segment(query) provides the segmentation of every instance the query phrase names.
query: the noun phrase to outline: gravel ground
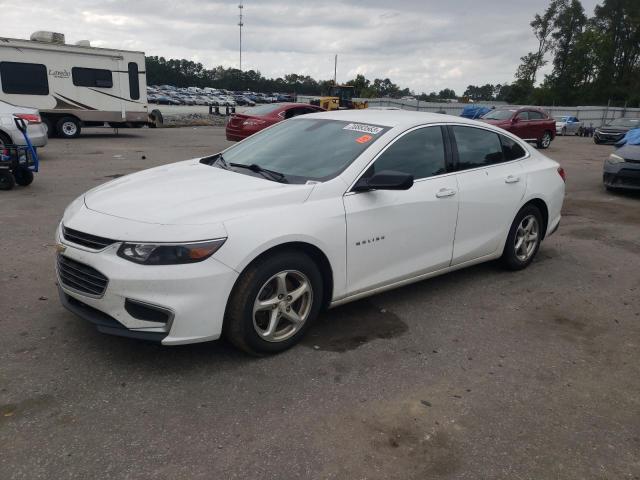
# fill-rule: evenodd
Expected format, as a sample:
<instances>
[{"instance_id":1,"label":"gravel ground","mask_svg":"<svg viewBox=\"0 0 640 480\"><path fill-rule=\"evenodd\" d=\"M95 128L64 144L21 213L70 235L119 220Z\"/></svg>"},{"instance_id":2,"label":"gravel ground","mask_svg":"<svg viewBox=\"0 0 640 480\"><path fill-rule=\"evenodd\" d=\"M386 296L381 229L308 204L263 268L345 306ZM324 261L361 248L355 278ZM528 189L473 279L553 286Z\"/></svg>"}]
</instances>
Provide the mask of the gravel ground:
<instances>
[{"instance_id":1,"label":"gravel ground","mask_svg":"<svg viewBox=\"0 0 640 480\"><path fill-rule=\"evenodd\" d=\"M492 264L480 265L325 312L302 344L281 355L255 360L221 342L169 348L103 335L59 306L54 279L53 232L66 204L82 192L114 177L156 165L213 152L227 145L222 128L202 127L158 130L89 130L78 140L52 140L42 152L42 169L32 186L0 193L0 329L0 479L130 478L135 479L217 478L266 479L638 479L640 470L640 196L605 193L601 185L601 162L612 149L581 138L558 138L547 153L562 164L568 173L567 196L560 230L545 241L534 263L523 272L509 273Z\"/></svg>"}]
</instances>

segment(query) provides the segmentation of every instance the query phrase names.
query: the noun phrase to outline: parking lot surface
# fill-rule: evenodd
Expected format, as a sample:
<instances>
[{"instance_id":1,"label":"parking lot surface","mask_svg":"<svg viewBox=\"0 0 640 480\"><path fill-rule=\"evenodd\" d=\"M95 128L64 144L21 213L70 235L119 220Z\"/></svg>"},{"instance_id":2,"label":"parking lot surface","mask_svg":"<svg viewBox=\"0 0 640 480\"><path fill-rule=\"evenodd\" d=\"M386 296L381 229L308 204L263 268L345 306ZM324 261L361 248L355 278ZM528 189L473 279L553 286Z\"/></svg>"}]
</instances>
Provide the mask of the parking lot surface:
<instances>
[{"instance_id":1,"label":"parking lot surface","mask_svg":"<svg viewBox=\"0 0 640 480\"><path fill-rule=\"evenodd\" d=\"M0 193L0 479L132 478L349 479L640 479L640 196L607 193L601 186L601 164L613 147L596 146L589 138L559 137L546 152L568 171L567 195L560 230L545 241L534 263L524 271L507 273L494 264L485 264L372 297L324 313L301 345L273 358L250 358L222 341L170 348L104 335L60 307L55 284L53 234L65 206L79 194L110 179L156 165L211 153L228 145L222 128L198 128L121 130L118 136L105 129L90 129L77 140L53 139L42 152L41 172L30 187Z\"/></svg>"}]
</instances>

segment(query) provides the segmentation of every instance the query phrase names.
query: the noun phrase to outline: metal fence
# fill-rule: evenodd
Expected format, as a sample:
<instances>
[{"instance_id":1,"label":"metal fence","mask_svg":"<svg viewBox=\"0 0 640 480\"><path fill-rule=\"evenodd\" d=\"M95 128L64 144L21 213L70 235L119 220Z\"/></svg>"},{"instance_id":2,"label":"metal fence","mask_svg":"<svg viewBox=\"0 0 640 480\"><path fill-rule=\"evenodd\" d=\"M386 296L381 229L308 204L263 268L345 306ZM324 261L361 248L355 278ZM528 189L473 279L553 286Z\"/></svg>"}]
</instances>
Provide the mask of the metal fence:
<instances>
[{"instance_id":1,"label":"metal fence","mask_svg":"<svg viewBox=\"0 0 640 480\"><path fill-rule=\"evenodd\" d=\"M598 127L608 123L614 119L623 117L632 118L640 118L640 108L629 108L598 106L577 106L573 107L563 106L540 106L552 116L576 116L586 126ZM463 108L469 104L462 103L435 103L416 101L388 99L369 99L369 107L392 107L409 110L442 113L458 116L462 113ZM479 102L478 105L485 105L489 107L495 106L498 108L508 105L500 105L494 102ZM514 106L512 107L518 108L521 106Z\"/></svg>"},{"instance_id":2,"label":"metal fence","mask_svg":"<svg viewBox=\"0 0 640 480\"><path fill-rule=\"evenodd\" d=\"M578 106L574 107L562 106L540 106L552 116L576 116L586 126L598 127L608 123L614 119L623 117L630 118L640 118L640 108L628 108L601 106ZM441 113L458 116L462 113L463 108L470 104L462 103L436 103L413 100L403 100L384 98L360 99L368 101L370 107L397 108L406 110ZM479 102L475 104L499 108L509 106L502 102ZM318 97L306 96L299 96L298 101L307 103ZM518 108L521 106L512 106Z\"/></svg>"}]
</instances>

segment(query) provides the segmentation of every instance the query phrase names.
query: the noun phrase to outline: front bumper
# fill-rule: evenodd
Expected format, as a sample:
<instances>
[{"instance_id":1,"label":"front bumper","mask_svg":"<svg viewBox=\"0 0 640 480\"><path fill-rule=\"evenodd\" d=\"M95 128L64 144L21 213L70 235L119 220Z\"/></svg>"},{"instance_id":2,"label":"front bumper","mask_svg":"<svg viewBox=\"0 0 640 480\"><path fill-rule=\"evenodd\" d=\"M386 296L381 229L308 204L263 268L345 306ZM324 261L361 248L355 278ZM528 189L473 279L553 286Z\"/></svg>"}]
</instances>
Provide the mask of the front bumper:
<instances>
[{"instance_id":1,"label":"front bumper","mask_svg":"<svg viewBox=\"0 0 640 480\"><path fill-rule=\"evenodd\" d=\"M595 142L613 144L617 143L620 140L625 136L625 133L607 133L601 132L596 130L593 137Z\"/></svg>"},{"instance_id":2,"label":"front bumper","mask_svg":"<svg viewBox=\"0 0 640 480\"><path fill-rule=\"evenodd\" d=\"M102 296L88 295L73 288L61 279L58 264L56 268L61 301L65 308L96 325L100 332L160 342L164 345L176 345L214 340L220 337L226 304L238 274L212 257L202 262L184 265L154 266L138 265L118 257L116 253L120 243L113 244L100 251L91 251L65 242L58 233L57 240L67 248L60 255L93 268L105 276L108 282ZM167 318L162 321L152 321L147 317L143 318L129 307L133 303L151 306L160 311L168 312Z\"/></svg>"},{"instance_id":3,"label":"front bumper","mask_svg":"<svg viewBox=\"0 0 640 480\"><path fill-rule=\"evenodd\" d=\"M606 187L619 189L640 190L640 163L628 162L624 162L613 164L608 161L605 161L603 171L603 182Z\"/></svg>"}]
</instances>

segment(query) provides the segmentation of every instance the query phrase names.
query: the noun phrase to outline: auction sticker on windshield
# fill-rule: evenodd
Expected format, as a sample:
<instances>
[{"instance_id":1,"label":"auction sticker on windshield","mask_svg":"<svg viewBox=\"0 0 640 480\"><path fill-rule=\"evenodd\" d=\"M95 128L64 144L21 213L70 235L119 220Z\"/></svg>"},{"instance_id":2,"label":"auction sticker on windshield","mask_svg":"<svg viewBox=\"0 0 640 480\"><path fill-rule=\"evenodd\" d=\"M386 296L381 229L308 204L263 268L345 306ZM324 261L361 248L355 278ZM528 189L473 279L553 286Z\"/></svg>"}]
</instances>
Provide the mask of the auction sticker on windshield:
<instances>
[{"instance_id":1,"label":"auction sticker on windshield","mask_svg":"<svg viewBox=\"0 0 640 480\"><path fill-rule=\"evenodd\" d=\"M350 130L370 134L376 135L385 129L384 128L371 125L355 123L350 123L342 128L345 130Z\"/></svg>"}]
</instances>

